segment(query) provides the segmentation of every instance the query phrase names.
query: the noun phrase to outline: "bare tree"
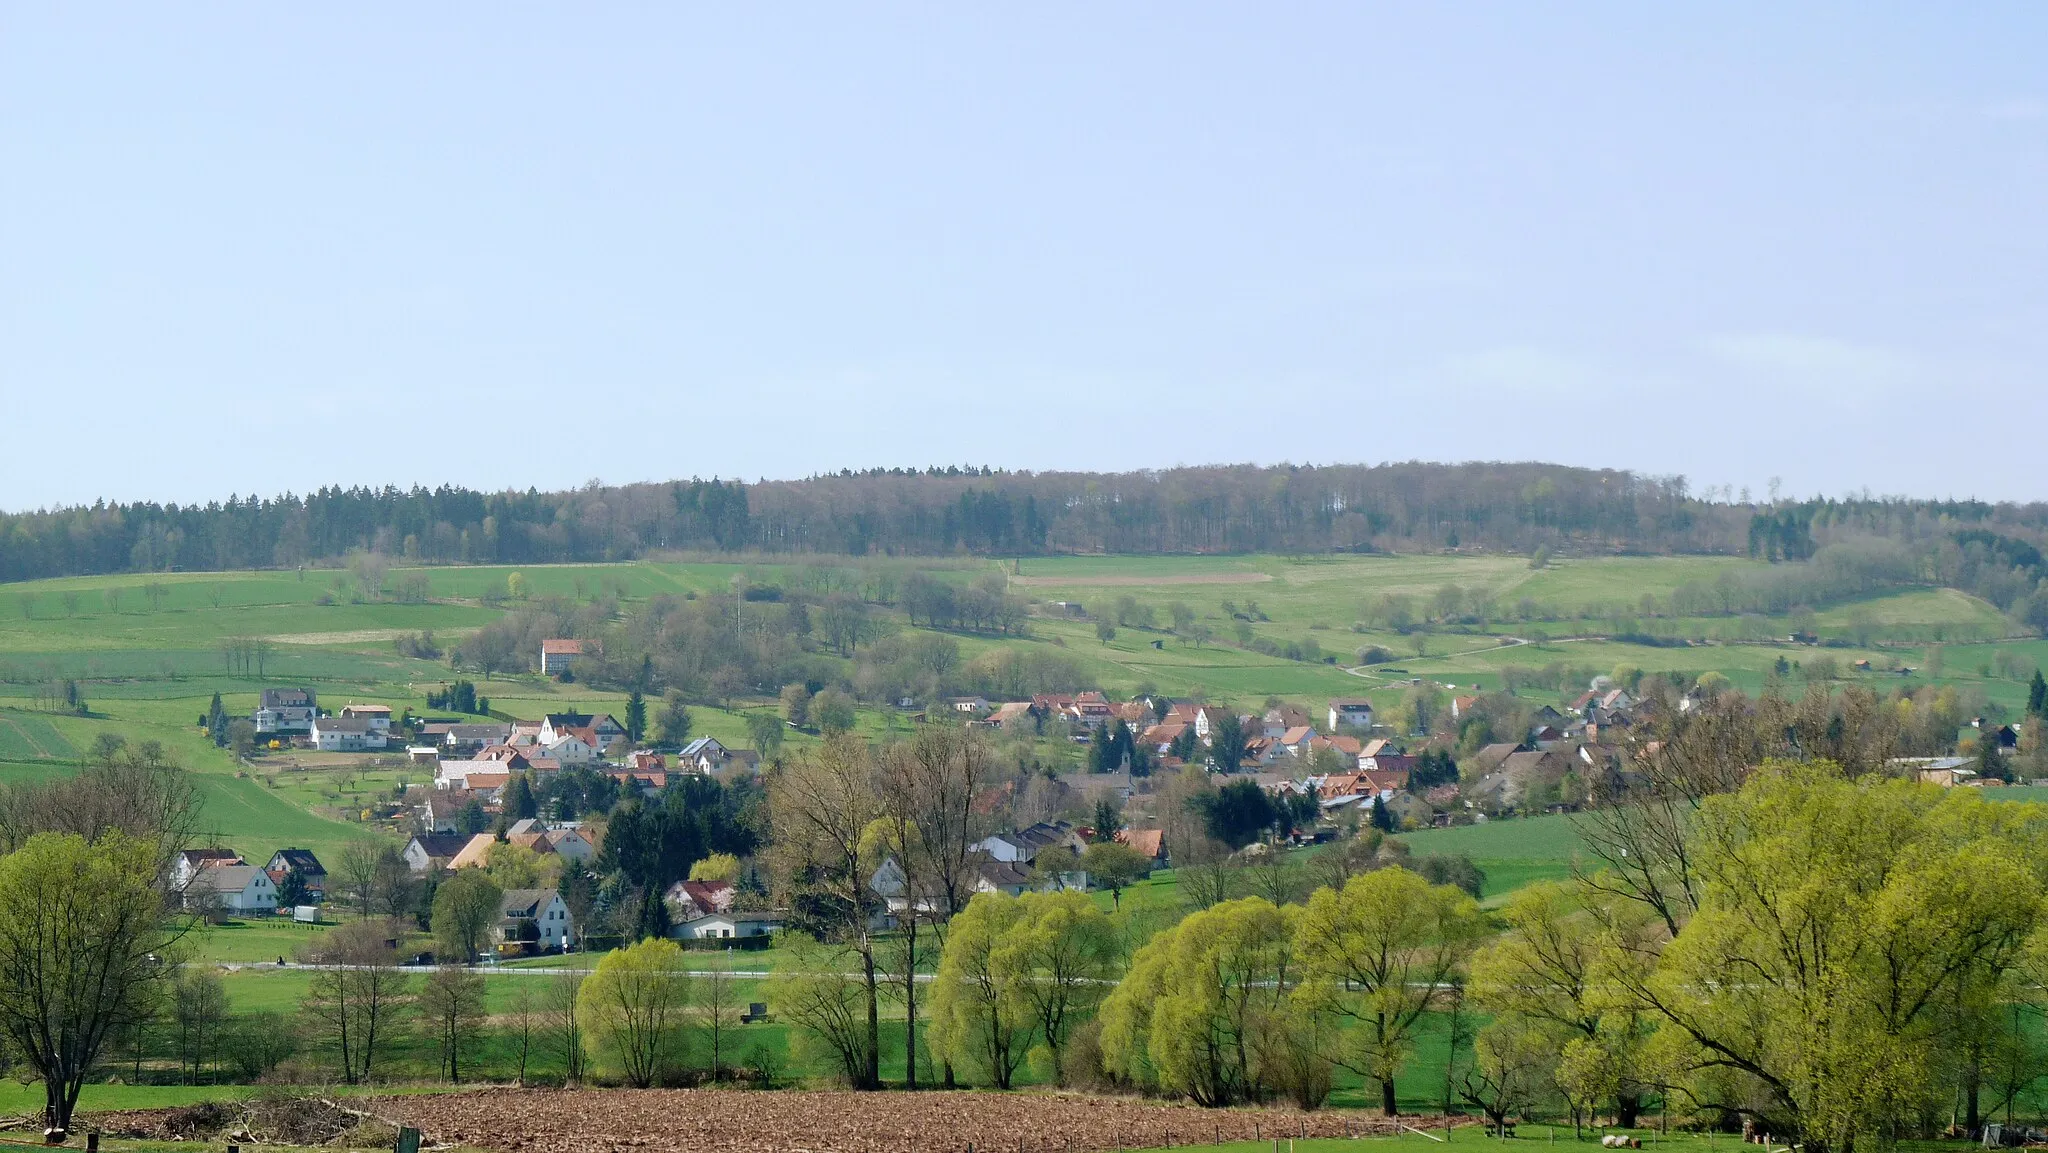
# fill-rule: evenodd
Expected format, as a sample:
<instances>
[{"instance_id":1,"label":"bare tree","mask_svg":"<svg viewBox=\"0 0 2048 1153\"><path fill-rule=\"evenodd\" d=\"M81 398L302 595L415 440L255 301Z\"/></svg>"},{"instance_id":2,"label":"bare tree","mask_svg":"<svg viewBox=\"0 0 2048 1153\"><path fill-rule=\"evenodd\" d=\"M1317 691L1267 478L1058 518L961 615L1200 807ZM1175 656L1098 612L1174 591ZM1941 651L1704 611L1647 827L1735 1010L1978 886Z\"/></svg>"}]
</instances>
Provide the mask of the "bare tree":
<instances>
[{"instance_id":1,"label":"bare tree","mask_svg":"<svg viewBox=\"0 0 2048 1153\"><path fill-rule=\"evenodd\" d=\"M728 971L731 965L731 948L729 945L719 962L713 966L704 984L703 1006L711 1048L711 1074L714 1081L723 1080L725 1067L724 1050L727 1035L737 1024L737 991Z\"/></svg>"},{"instance_id":2,"label":"bare tree","mask_svg":"<svg viewBox=\"0 0 2048 1153\"><path fill-rule=\"evenodd\" d=\"M968 853L979 825L972 803L991 773L986 743L965 727L934 724L921 727L910 741L890 747L882 759L879 781L881 816L887 851L903 879L903 910L896 916L898 932L887 949L891 987L906 1007L906 1085L917 1088L919 975L923 927L930 925L936 933L973 895L976 876Z\"/></svg>"},{"instance_id":3,"label":"bare tree","mask_svg":"<svg viewBox=\"0 0 2048 1153\"><path fill-rule=\"evenodd\" d=\"M573 1086L580 1084L585 1073L586 1057L584 1027L578 1005L584 974L565 970L557 976L546 978L548 984L544 994L542 1028L550 1047L562 1059L566 1084Z\"/></svg>"},{"instance_id":4,"label":"bare tree","mask_svg":"<svg viewBox=\"0 0 2048 1153\"><path fill-rule=\"evenodd\" d=\"M307 962L317 967L301 1007L313 1039L337 1058L344 1082L351 1084L365 1083L373 1075L377 1056L394 1044L409 1006L409 977L399 969L391 940L402 930L385 922L362 920L329 930L302 954Z\"/></svg>"},{"instance_id":5,"label":"bare tree","mask_svg":"<svg viewBox=\"0 0 2048 1153\"><path fill-rule=\"evenodd\" d=\"M383 847L379 842L365 838L350 842L337 857L334 874L339 883L338 890L345 900L354 905L360 917L369 918L378 899L380 872L383 867L382 854Z\"/></svg>"},{"instance_id":6,"label":"bare tree","mask_svg":"<svg viewBox=\"0 0 2048 1153\"><path fill-rule=\"evenodd\" d=\"M207 968L185 970L176 980L171 1001L181 1070L185 1072L188 1084L196 1084L218 1050L228 1010L225 988L219 975Z\"/></svg>"},{"instance_id":7,"label":"bare tree","mask_svg":"<svg viewBox=\"0 0 2048 1153\"><path fill-rule=\"evenodd\" d=\"M504 1018L503 1036L515 1059L517 1072L517 1083L522 1087L526 1084L529 1065L542 1024L539 996L531 981L521 980L514 985Z\"/></svg>"},{"instance_id":8,"label":"bare tree","mask_svg":"<svg viewBox=\"0 0 2048 1153\"><path fill-rule=\"evenodd\" d=\"M868 882L876 862L864 849L870 822L880 814L874 768L866 745L846 734L788 759L770 780L769 807L778 882L794 906L808 910L798 926L822 940L849 950L859 967L864 1010L862 1066L848 1071L857 1089L879 1086L879 971L872 915L880 905Z\"/></svg>"},{"instance_id":9,"label":"bare tree","mask_svg":"<svg viewBox=\"0 0 2048 1153\"><path fill-rule=\"evenodd\" d=\"M457 967L441 966L425 982L419 998L420 1015L433 1032L438 1047L442 1070L452 1083L459 1083L464 1054L474 1048L486 1019L483 975Z\"/></svg>"}]
</instances>

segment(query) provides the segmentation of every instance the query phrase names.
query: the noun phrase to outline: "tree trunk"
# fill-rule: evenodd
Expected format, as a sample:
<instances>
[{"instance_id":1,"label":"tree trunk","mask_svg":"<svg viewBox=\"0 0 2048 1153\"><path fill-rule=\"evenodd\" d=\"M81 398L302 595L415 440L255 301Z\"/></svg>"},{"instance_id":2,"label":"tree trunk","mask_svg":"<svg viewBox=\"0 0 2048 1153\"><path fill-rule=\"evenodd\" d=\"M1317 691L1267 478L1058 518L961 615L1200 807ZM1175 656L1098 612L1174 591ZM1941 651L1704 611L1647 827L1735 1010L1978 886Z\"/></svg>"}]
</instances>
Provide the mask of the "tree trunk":
<instances>
[{"instance_id":1,"label":"tree trunk","mask_svg":"<svg viewBox=\"0 0 2048 1153\"><path fill-rule=\"evenodd\" d=\"M1391 1077L1381 1080L1381 1088L1382 1108L1385 1116L1392 1117L1397 1115L1396 1093L1395 1080Z\"/></svg>"},{"instance_id":2,"label":"tree trunk","mask_svg":"<svg viewBox=\"0 0 2048 1153\"><path fill-rule=\"evenodd\" d=\"M916 978L917 938L915 909L907 908L906 912L910 914L906 932L905 991L906 1013L906 1043L905 1076L906 1088L913 1091L917 1089L917 985Z\"/></svg>"},{"instance_id":3,"label":"tree trunk","mask_svg":"<svg viewBox=\"0 0 2048 1153\"><path fill-rule=\"evenodd\" d=\"M1617 1097L1616 1124L1617 1128L1630 1129L1635 1128L1641 1111L1641 1094L1637 1092L1623 1092Z\"/></svg>"},{"instance_id":4,"label":"tree trunk","mask_svg":"<svg viewBox=\"0 0 2048 1153\"><path fill-rule=\"evenodd\" d=\"M863 1084L855 1087L863 1089L876 1089L880 1084L879 1021L879 1000L876 967L871 947L864 955L864 975L866 987L867 1034L868 1048L864 1061Z\"/></svg>"}]
</instances>

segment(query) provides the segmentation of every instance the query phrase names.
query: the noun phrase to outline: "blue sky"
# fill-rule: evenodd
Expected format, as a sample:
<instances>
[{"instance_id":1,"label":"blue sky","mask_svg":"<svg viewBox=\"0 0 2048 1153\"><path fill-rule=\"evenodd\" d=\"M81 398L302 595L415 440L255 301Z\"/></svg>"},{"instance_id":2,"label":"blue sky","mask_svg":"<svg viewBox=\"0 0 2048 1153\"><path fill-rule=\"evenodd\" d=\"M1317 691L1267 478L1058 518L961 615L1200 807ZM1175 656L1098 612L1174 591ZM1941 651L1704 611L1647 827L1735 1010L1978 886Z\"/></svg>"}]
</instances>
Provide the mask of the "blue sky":
<instances>
[{"instance_id":1,"label":"blue sky","mask_svg":"<svg viewBox=\"0 0 2048 1153\"><path fill-rule=\"evenodd\" d=\"M0 407L11 430L0 458L0 508L117 498L187 500L347 483L549 487L685 475L796 476L848 466L970 462L1017 468L1133 468L1216 462L1544 459L1687 475L1695 486L2048 499L2031 444L2048 419L2048 7L2033 5L956 5L614 5L104 6L0 5Z\"/></svg>"}]
</instances>

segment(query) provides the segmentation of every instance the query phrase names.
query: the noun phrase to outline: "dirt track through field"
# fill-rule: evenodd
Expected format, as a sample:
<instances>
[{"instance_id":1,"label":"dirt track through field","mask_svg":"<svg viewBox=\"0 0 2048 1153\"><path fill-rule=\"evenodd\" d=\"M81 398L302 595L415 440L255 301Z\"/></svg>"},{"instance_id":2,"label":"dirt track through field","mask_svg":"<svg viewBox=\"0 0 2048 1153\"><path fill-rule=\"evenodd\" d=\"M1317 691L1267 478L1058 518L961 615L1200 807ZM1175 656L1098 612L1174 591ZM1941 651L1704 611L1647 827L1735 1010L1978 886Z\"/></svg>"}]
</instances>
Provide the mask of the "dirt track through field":
<instances>
[{"instance_id":1,"label":"dirt track through field","mask_svg":"<svg viewBox=\"0 0 2048 1153\"><path fill-rule=\"evenodd\" d=\"M1346 1112L1242 1109L1213 1110L1127 1098L1046 1092L878 1092L691 1090L501 1090L378 1100L370 1111L419 1127L428 1140L516 1153L589 1153L594 1150L682 1153L757 1151L796 1153L1076 1153L1281 1137L1333 1137L1395 1134L1394 1121ZM1400 1120L1425 1128L1442 1122L1405 1117Z\"/></svg>"}]
</instances>

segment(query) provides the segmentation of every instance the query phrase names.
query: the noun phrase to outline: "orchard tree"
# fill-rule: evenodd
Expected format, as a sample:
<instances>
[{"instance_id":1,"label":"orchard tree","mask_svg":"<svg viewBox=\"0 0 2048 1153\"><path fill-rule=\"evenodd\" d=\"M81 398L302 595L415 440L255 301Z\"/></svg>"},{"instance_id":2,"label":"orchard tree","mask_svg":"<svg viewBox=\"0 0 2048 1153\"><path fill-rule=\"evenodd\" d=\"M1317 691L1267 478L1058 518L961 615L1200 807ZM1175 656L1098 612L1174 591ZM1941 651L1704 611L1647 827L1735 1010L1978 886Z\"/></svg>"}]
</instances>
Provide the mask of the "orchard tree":
<instances>
[{"instance_id":1,"label":"orchard tree","mask_svg":"<svg viewBox=\"0 0 2048 1153\"><path fill-rule=\"evenodd\" d=\"M1088 846L1081 856L1080 866L1096 887L1112 892L1113 907L1120 910L1120 892L1150 872L1151 860L1142 853L1125 844L1116 842L1099 842Z\"/></svg>"},{"instance_id":2,"label":"orchard tree","mask_svg":"<svg viewBox=\"0 0 2048 1153\"><path fill-rule=\"evenodd\" d=\"M445 958L473 962L478 958L500 916L503 890L480 868L463 868L440 884L435 893L430 922L435 938L437 952Z\"/></svg>"}]
</instances>

